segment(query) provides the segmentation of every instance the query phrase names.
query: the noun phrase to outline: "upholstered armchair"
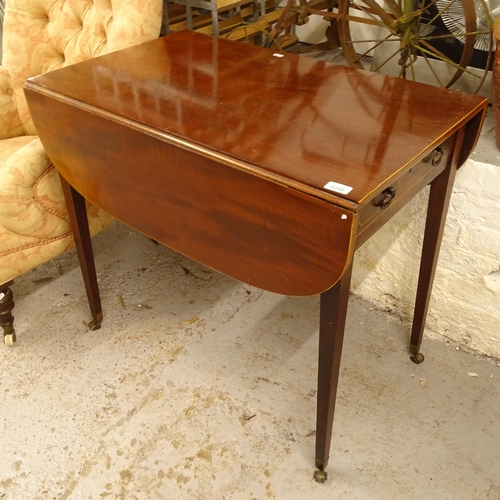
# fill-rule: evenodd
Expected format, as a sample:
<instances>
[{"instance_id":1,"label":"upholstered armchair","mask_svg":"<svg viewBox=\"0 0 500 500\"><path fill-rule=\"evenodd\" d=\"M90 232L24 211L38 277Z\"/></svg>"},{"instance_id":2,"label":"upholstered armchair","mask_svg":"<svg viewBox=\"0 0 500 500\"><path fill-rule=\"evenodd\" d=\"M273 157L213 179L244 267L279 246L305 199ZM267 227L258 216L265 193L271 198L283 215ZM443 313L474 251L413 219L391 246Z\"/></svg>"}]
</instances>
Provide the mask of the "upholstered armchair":
<instances>
[{"instance_id":1,"label":"upholstered armchair","mask_svg":"<svg viewBox=\"0 0 500 500\"><path fill-rule=\"evenodd\" d=\"M15 305L10 287L16 277L57 256L73 245L72 234L58 174L45 153L36 133L23 92L23 86L27 78L159 37L162 19L162 0L6 0L3 34L3 64L0 68L0 324L3 328L5 345L13 345L15 338L12 310ZM87 210L92 235L111 223L111 217L89 205ZM50 120L50 108L46 118Z\"/></svg>"}]
</instances>

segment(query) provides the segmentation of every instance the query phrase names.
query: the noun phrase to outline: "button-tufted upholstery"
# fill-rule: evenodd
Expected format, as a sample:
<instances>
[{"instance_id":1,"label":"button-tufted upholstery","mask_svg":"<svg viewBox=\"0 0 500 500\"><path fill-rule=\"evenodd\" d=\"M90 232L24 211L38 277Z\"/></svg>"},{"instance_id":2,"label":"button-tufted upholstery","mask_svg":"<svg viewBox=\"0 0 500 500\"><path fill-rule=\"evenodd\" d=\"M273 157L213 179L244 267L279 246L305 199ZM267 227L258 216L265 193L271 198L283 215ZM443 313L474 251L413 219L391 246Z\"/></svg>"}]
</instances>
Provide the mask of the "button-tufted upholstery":
<instances>
[{"instance_id":1,"label":"button-tufted upholstery","mask_svg":"<svg viewBox=\"0 0 500 500\"><path fill-rule=\"evenodd\" d=\"M3 46L3 64L0 68L0 325L6 327L6 286L12 279L61 253L72 246L73 241L65 204L57 172L46 155L36 133L23 92L23 86L27 78L87 59L150 40L159 36L162 19L162 0L7 0L5 11ZM110 217L89 205L88 212L92 235L110 223Z\"/></svg>"}]
</instances>

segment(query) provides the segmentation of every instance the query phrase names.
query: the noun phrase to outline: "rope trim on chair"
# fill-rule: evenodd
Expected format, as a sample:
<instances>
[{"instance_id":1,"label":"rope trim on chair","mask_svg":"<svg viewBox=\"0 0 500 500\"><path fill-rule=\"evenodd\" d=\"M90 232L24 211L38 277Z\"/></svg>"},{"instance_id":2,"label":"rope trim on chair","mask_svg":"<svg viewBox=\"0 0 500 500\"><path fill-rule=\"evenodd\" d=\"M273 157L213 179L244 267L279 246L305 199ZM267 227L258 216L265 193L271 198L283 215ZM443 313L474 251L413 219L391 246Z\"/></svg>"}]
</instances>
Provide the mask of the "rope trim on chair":
<instances>
[{"instance_id":1,"label":"rope trim on chair","mask_svg":"<svg viewBox=\"0 0 500 500\"><path fill-rule=\"evenodd\" d=\"M39 247L70 237L70 243L67 248L68 250L73 244L73 240L71 231L68 232L60 236L47 239L42 242L38 242L24 245L20 247L17 247L13 249L2 252L0 252L0 257L6 256L11 254L17 252L25 250L32 248Z\"/></svg>"},{"instance_id":2,"label":"rope trim on chair","mask_svg":"<svg viewBox=\"0 0 500 500\"><path fill-rule=\"evenodd\" d=\"M0 257L4 257L12 254L33 248L40 247L68 238L71 238L66 249L70 249L74 245L71 228L70 230L61 235L50 238L47 238L42 241L23 245L15 248L0 252ZM40 182L56 168L51 163L46 170L39 176L33 186L33 195L34 199L46 212L59 218L70 224L69 216L68 215L45 205L42 200L37 194L37 188Z\"/></svg>"},{"instance_id":3,"label":"rope trim on chair","mask_svg":"<svg viewBox=\"0 0 500 500\"><path fill-rule=\"evenodd\" d=\"M45 206L41 199L37 196L37 189L38 185L43 179L46 176L54 170L55 166L51 163L47 169L40 175L36 181L33 186L33 196L36 202L47 212L51 214L60 218L69 224L70 224L69 216L52 208Z\"/></svg>"}]
</instances>

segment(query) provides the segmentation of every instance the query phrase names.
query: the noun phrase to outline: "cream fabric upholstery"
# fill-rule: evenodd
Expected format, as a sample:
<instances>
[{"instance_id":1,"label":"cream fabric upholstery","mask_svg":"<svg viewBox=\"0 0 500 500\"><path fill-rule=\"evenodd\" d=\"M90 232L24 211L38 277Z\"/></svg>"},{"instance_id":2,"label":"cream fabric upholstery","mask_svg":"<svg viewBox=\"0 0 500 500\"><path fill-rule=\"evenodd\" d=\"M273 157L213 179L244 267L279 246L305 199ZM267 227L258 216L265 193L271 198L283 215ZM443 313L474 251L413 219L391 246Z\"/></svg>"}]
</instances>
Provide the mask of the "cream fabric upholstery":
<instances>
[{"instance_id":1,"label":"cream fabric upholstery","mask_svg":"<svg viewBox=\"0 0 500 500\"><path fill-rule=\"evenodd\" d=\"M23 92L23 86L27 78L87 59L150 40L159 36L162 19L162 0L7 0L5 12L3 47L3 65L0 69L0 286L21 274L56 256L72 246L73 241L66 208L57 172L46 155L36 133ZM88 212L92 235L111 223L111 217L89 205Z\"/></svg>"}]
</instances>

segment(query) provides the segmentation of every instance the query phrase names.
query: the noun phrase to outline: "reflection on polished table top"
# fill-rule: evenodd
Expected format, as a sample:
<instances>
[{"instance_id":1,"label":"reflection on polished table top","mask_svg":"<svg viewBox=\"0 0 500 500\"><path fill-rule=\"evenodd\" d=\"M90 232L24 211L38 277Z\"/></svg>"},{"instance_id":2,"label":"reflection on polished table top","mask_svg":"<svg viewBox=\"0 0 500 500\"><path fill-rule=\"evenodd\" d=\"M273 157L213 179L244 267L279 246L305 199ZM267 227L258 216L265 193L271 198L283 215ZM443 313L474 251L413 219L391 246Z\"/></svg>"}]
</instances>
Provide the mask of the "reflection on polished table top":
<instances>
[{"instance_id":1,"label":"reflection on polished table top","mask_svg":"<svg viewBox=\"0 0 500 500\"><path fill-rule=\"evenodd\" d=\"M24 88L37 130L51 159L61 173L94 321L102 317L89 236L83 208L84 198L152 238L204 264L241 281L273 292L299 296L321 294L316 465L323 472L328 459L347 302L354 251L427 185L432 184L411 342L414 361L423 360L419 352L431 288L455 172L465 161L477 140L487 103L484 98L428 86L306 58L184 31L138 46L67 67L30 79Z\"/></svg>"}]
</instances>

